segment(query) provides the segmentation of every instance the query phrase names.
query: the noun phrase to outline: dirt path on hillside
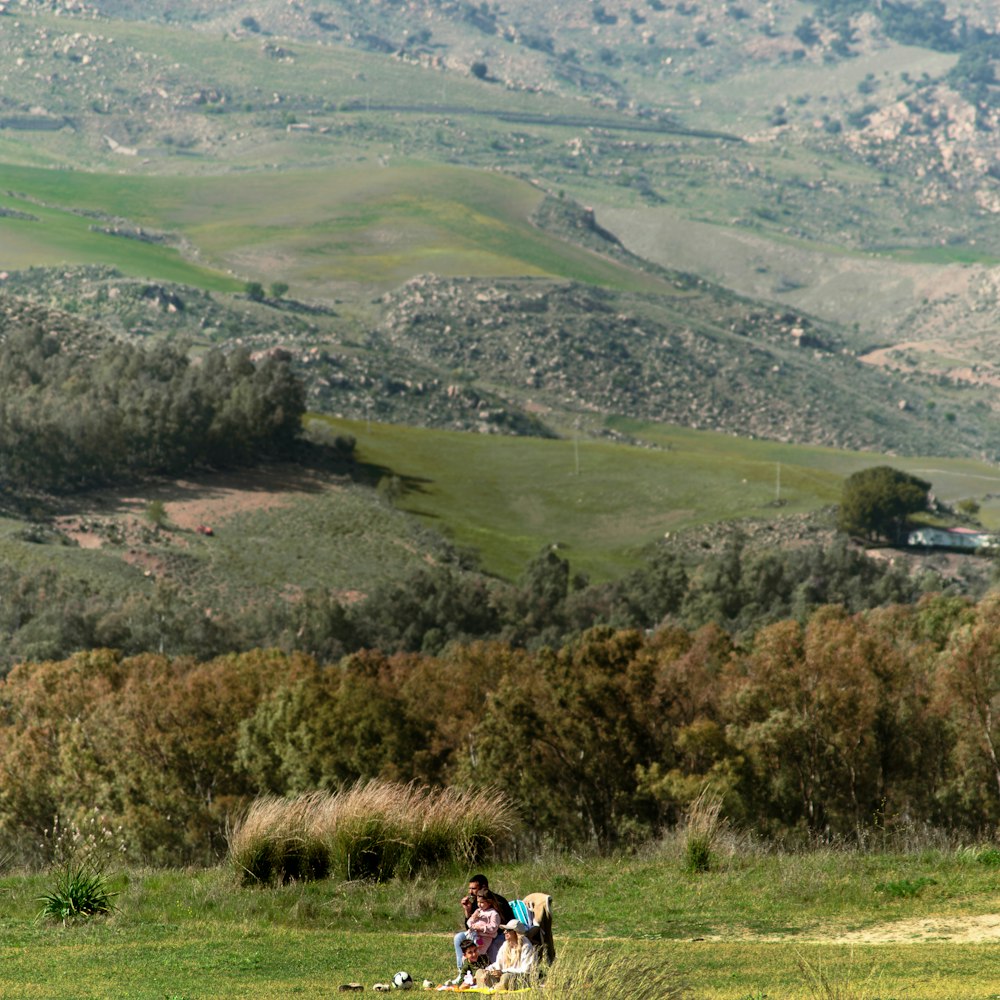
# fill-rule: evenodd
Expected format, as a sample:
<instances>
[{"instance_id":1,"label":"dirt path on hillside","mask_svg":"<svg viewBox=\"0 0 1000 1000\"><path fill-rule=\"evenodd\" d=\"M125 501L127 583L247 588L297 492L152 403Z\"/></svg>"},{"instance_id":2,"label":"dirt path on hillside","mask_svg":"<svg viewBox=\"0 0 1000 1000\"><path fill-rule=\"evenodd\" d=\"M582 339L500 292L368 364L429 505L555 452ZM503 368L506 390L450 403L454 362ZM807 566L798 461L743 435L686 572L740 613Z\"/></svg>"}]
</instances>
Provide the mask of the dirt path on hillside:
<instances>
[{"instance_id":1,"label":"dirt path on hillside","mask_svg":"<svg viewBox=\"0 0 1000 1000\"><path fill-rule=\"evenodd\" d=\"M217 526L237 515L256 510L272 510L287 506L304 496L339 489L341 485L334 479L309 472L293 465L277 465L249 470L210 474L188 479L150 481L137 488L133 486L119 491L98 491L76 499L73 510L55 518L57 528L84 548L100 548L104 543L108 524L115 523L127 536L149 524L146 513L152 501L162 502L169 525L181 531L194 531L201 526Z\"/></svg>"},{"instance_id":2,"label":"dirt path on hillside","mask_svg":"<svg viewBox=\"0 0 1000 1000\"><path fill-rule=\"evenodd\" d=\"M955 356L958 352L955 346L944 340L929 340L925 341L904 341L891 346L878 348L857 357L859 361L877 367L905 370L919 366L904 363L900 360L899 355L908 351L916 354L937 355L944 357ZM954 381L979 386L1000 387L1000 374L983 364L970 365L964 366L952 366L947 368L930 364L919 365L920 370L932 374L946 377ZM960 350L968 350L970 345L966 344Z\"/></svg>"},{"instance_id":3,"label":"dirt path on hillside","mask_svg":"<svg viewBox=\"0 0 1000 1000\"><path fill-rule=\"evenodd\" d=\"M986 914L973 916L960 915L919 918L896 921L861 930L821 938L824 942L866 944L948 942L961 943L1000 942L1000 914Z\"/></svg>"}]
</instances>

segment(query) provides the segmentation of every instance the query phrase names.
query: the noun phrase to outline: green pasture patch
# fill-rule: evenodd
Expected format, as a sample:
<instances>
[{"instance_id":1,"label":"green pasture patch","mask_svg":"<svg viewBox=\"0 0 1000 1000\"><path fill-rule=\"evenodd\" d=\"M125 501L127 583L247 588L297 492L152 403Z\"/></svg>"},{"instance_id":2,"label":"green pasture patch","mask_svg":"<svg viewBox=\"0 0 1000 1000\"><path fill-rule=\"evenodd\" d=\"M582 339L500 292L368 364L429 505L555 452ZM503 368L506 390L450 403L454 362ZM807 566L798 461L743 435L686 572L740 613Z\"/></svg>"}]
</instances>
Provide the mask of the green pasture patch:
<instances>
[{"instance_id":1,"label":"green pasture patch","mask_svg":"<svg viewBox=\"0 0 1000 1000\"><path fill-rule=\"evenodd\" d=\"M252 174L228 179L200 179L171 220L214 260L238 262L241 269L263 275L279 274L294 285L318 290L332 282L360 282L387 288L419 273L483 276L546 275L623 288L650 288L659 283L537 230L528 220L543 193L524 182L506 176L462 168L413 163L396 166Z\"/></svg>"},{"instance_id":2,"label":"green pasture patch","mask_svg":"<svg viewBox=\"0 0 1000 1000\"><path fill-rule=\"evenodd\" d=\"M930 247L916 249L902 248L890 248L881 252L888 253L894 259L915 263L939 265L959 264L966 265L979 264L989 267L997 267L1000 260L995 254L967 245L952 246Z\"/></svg>"},{"instance_id":3,"label":"green pasture patch","mask_svg":"<svg viewBox=\"0 0 1000 1000\"><path fill-rule=\"evenodd\" d=\"M919 456L898 456L742 438L710 431L702 431L622 417L610 417L607 425L642 440L676 452L695 451L721 462L740 460L766 465L771 462L771 481L777 486L779 463L782 494L786 482L794 484L799 476L816 476L812 489L836 503L840 495L840 480L861 469L877 465L891 465L931 482L935 495L947 501L1000 490L1000 471L992 464L972 459Z\"/></svg>"},{"instance_id":4,"label":"green pasture patch","mask_svg":"<svg viewBox=\"0 0 1000 1000\"><path fill-rule=\"evenodd\" d=\"M578 441L486 436L355 422L346 425L357 438L361 460L392 469L407 484L397 506L446 530L459 545L477 548L487 569L513 577L543 545L556 544L576 568L601 579L615 576L637 560L639 551L668 532L717 520L757 515L766 518L774 517L775 465L769 456L739 455L738 447L710 451L712 443L737 440L706 434L707 449L695 438L689 448L647 449L582 438ZM841 476L818 469L789 467L782 475L783 513L812 510L836 500Z\"/></svg>"},{"instance_id":5,"label":"green pasture patch","mask_svg":"<svg viewBox=\"0 0 1000 1000\"><path fill-rule=\"evenodd\" d=\"M448 534L458 545L479 550L485 569L513 578L543 546L555 544L574 567L598 580L616 577L636 563L643 548L670 532L717 521L751 517L765 520L816 510L839 502L843 478L868 466L889 464L931 481L935 493L946 501L1000 490L1000 475L986 463L960 459L899 458L825 448L779 444L620 418L608 420L609 426L656 447L630 446L588 438L553 440L479 435L318 417L357 437L359 459L398 475L404 485L396 505Z\"/></svg>"},{"instance_id":6,"label":"green pasture patch","mask_svg":"<svg viewBox=\"0 0 1000 1000\"><path fill-rule=\"evenodd\" d=\"M187 284L217 291L233 291L240 287L239 283L223 274L189 262L173 247L102 233L91 227L105 227L108 222L47 204L39 204L33 199L0 194L0 206L31 218L0 215L0 268L12 270L36 266L52 266L101 263L114 267L125 274ZM17 180L0 165L0 186ZM72 205L70 190L64 184L57 189L68 205ZM86 184L87 201L94 204L93 184ZM110 187L104 190L109 200L114 196ZM38 176L52 172L37 171Z\"/></svg>"},{"instance_id":7,"label":"green pasture patch","mask_svg":"<svg viewBox=\"0 0 1000 1000\"><path fill-rule=\"evenodd\" d=\"M354 425L360 455L416 482L397 503L401 508L444 527L459 545L478 549L487 568L506 576L516 576L543 545L557 544L576 569L604 578L615 576L636 557L640 548L671 530L709 519L723 511L734 517L745 508L736 497L740 490L716 470L688 467L682 474L672 455L587 440L578 442L491 437L445 432L412 432L406 428L373 425L370 433L362 426ZM581 473L575 473L578 455Z\"/></svg>"},{"instance_id":8,"label":"green pasture patch","mask_svg":"<svg viewBox=\"0 0 1000 1000\"><path fill-rule=\"evenodd\" d=\"M356 282L387 288L420 273L485 276L545 275L633 290L653 290L663 283L537 230L529 219L544 194L516 178L471 169L415 163L389 167L248 172L222 177L144 177L0 166L0 189L15 192L0 203L39 216L37 222L0 217L0 266L15 268L52 263L106 263L127 272L224 290L239 288L237 280L185 261L175 249L91 231L95 219L76 213L81 210L125 218L131 223L183 236L214 267L268 280L279 277L298 287L322 293L333 283Z\"/></svg>"}]
</instances>

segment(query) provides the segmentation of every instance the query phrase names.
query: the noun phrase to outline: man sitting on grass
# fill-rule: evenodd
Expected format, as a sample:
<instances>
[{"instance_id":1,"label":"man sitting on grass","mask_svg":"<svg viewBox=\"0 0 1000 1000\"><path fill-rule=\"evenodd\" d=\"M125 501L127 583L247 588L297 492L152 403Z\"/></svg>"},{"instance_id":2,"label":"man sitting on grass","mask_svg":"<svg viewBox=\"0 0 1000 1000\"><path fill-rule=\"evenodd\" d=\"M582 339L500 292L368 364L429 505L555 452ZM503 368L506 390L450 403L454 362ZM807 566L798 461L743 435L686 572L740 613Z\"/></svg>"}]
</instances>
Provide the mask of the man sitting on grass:
<instances>
[{"instance_id":1,"label":"man sitting on grass","mask_svg":"<svg viewBox=\"0 0 1000 1000\"><path fill-rule=\"evenodd\" d=\"M478 895L480 891L489 889L488 878L480 873L470 877L468 883L468 894L461 901L465 916L464 929L455 935L454 940L457 967L461 968L463 962L462 943L468 936L468 921L478 907ZM499 912L499 920L501 924L507 923L515 918L507 899L491 889L495 909ZM493 961L502 943L499 934L494 940L487 954L489 960Z\"/></svg>"}]
</instances>

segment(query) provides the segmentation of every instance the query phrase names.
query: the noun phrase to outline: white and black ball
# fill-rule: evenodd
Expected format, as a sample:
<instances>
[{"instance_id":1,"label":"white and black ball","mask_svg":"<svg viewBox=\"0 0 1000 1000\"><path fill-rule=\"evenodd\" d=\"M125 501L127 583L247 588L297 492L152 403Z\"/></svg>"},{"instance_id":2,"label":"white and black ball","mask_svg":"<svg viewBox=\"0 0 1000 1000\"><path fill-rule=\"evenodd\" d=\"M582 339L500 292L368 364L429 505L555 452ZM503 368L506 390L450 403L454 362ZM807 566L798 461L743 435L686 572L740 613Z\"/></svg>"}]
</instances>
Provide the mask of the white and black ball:
<instances>
[{"instance_id":1,"label":"white and black ball","mask_svg":"<svg viewBox=\"0 0 1000 1000\"><path fill-rule=\"evenodd\" d=\"M414 982L410 974L405 971L399 971L394 974L392 978L392 984L395 989L408 990L414 988Z\"/></svg>"}]
</instances>

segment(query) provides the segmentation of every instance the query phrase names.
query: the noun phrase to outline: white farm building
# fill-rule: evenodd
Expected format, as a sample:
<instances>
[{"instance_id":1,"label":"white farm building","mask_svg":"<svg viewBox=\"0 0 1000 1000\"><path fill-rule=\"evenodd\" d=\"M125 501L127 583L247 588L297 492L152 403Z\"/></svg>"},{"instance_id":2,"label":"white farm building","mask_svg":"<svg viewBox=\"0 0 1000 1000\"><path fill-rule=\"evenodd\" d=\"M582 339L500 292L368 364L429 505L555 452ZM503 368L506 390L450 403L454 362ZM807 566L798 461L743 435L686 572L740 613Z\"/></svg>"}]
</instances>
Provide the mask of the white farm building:
<instances>
[{"instance_id":1,"label":"white farm building","mask_svg":"<svg viewBox=\"0 0 1000 1000\"><path fill-rule=\"evenodd\" d=\"M992 533L965 528L955 528L949 529L930 527L925 527L909 532L907 539L908 546L923 548L943 548L970 551L986 550L1000 547L1000 538Z\"/></svg>"}]
</instances>

